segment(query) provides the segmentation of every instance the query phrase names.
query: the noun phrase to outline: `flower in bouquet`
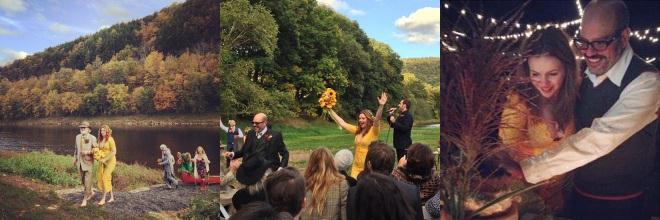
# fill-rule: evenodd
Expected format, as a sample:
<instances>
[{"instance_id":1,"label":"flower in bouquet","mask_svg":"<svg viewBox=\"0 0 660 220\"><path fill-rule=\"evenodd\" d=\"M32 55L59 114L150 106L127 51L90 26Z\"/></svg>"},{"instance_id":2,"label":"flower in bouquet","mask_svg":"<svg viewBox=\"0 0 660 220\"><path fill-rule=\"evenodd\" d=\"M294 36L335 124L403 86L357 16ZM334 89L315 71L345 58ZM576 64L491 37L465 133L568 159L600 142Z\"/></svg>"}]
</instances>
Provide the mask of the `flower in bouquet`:
<instances>
[{"instance_id":1,"label":"flower in bouquet","mask_svg":"<svg viewBox=\"0 0 660 220\"><path fill-rule=\"evenodd\" d=\"M93 147L95 148L92 148L92 152L93 156L94 159L99 161L104 158L105 158L106 154L97 147Z\"/></svg>"},{"instance_id":2,"label":"flower in bouquet","mask_svg":"<svg viewBox=\"0 0 660 220\"><path fill-rule=\"evenodd\" d=\"M336 94L335 90L334 90L330 88L326 88L326 89L323 93L319 99L319 103L320 107L327 110L328 109L332 109L336 104L337 103Z\"/></svg>"}]
</instances>

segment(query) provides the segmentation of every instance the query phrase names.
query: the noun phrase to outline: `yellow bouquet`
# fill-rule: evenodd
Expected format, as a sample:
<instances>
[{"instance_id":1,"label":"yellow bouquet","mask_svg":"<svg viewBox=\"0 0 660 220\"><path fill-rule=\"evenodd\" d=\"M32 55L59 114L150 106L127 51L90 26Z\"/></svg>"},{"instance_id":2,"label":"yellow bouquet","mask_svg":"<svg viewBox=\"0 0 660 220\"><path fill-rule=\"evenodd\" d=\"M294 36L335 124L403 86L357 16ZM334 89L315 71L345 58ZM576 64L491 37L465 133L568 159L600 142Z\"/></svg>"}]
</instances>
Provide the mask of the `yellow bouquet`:
<instances>
[{"instance_id":1,"label":"yellow bouquet","mask_svg":"<svg viewBox=\"0 0 660 220\"><path fill-rule=\"evenodd\" d=\"M104 158L106 157L106 153L102 151L97 147L93 147L92 150L93 157L94 159L99 161Z\"/></svg>"},{"instance_id":2,"label":"yellow bouquet","mask_svg":"<svg viewBox=\"0 0 660 220\"><path fill-rule=\"evenodd\" d=\"M330 88L326 88L322 95L319 99L319 104L321 108L328 109L332 109L336 104L337 103L336 94L335 90L334 90Z\"/></svg>"}]
</instances>

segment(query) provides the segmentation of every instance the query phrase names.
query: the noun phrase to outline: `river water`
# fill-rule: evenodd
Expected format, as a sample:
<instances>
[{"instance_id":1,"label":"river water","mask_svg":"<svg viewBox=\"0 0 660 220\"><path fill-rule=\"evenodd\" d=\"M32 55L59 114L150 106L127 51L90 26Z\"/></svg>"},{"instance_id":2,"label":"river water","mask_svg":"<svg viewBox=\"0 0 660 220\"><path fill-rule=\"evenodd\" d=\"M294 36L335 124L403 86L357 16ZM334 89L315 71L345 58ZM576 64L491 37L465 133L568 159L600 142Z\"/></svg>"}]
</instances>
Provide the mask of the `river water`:
<instances>
[{"instance_id":1,"label":"river water","mask_svg":"<svg viewBox=\"0 0 660 220\"><path fill-rule=\"evenodd\" d=\"M219 173L219 147L220 134L218 128L112 128L112 134L117 146L117 159L128 164L137 163L154 168L162 168L154 162L161 156L159 145L165 143L176 157L176 152L190 152L194 156L194 150L199 146L203 146L211 163L210 169L212 174ZM75 148L75 137L80 131L75 127L34 127L0 126L0 150L11 150L28 151L48 149L58 154L73 155ZM92 133L97 136L98 128L93 128Z\"/></svg>"}]
</instances>

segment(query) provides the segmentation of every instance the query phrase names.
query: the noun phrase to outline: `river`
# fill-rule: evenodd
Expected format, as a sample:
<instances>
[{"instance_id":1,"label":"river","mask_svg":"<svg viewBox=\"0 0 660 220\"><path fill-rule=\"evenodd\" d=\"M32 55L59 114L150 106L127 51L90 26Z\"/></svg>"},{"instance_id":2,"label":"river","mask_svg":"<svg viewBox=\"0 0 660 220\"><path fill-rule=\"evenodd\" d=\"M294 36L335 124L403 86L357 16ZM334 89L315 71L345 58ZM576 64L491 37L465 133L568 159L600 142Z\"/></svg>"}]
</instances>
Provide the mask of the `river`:
<instances>
[{"instance_id":1,"label":"river","mask_svg":"<svg viewBox=\"0 0 660 220\"><path fill-rule=\"evenodd\" d=\"M194 150L199 146L203 146L211 163L210 169L212 174L218 174L219 151L218 146L220 138L219 128L162 128L112 128L112 135L117 145L117 159L127 164L138 163L153 168L162 168L154 162L161 156L159 145L165 143L176 157L176 152L190 152L194 156ZM0 150L11 150L28 151L48 149L58 154L72 155L75 149L74 140L79 131L76 127L36 127L0 126ZM92 133L97 136L98 128L93 128Z\"/></svg>"}]
</instances>

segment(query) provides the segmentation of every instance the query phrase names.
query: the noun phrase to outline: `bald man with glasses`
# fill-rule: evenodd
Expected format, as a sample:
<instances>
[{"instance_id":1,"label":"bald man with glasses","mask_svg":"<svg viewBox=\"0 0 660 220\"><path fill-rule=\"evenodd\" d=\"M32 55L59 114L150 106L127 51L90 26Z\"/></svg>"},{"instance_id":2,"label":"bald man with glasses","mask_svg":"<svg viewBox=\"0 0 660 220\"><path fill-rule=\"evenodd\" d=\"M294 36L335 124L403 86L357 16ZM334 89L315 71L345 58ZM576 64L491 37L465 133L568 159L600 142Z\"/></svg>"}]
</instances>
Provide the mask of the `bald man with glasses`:
<instances>
[{"instance_id":1,"label":"bald man with glasses","mask_svg":"<svg viewBox=\"0 0 660 220\"><path fill-rule=\"evenodd\" d=\"M248 132L246 136L246 140L240 151L234 152L225 152L224 156L231 159L237 159L243 157L248 157L253 154L258 153L265 159L271 162L273 171L275 171L281 167L287 167L289 158L289 153L283 141L282 133L268 128L268 118L266 114L262 113L259 113L254 116L252 123L253 129Z\"/></svg>"}]
</instances>

